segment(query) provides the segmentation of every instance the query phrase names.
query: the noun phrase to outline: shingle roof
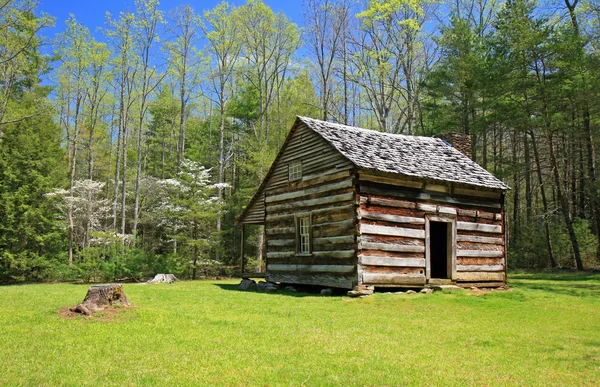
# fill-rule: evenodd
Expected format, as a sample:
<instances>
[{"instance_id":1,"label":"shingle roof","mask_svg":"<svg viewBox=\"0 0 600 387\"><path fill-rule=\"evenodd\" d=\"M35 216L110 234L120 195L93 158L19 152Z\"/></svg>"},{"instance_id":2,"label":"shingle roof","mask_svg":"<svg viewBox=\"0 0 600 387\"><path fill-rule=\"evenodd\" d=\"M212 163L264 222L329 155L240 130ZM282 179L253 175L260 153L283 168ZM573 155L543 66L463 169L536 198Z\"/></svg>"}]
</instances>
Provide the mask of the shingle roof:
<instances>
[{"instance_id":1,"label":"shingle roof","mask_svg":"<svg viewBox=\"0 0 600 387\"><path fill-rule=\"evenodd\" d=\"M330 144L359 168L399 174L406 176L459 183L497 189L507 190L509 187L486 170L456 149L446 144L443 140L431 137L411 136L387 133L328 122L299 116L300 120L330 143Z\"/></svg>"}]
</instances>

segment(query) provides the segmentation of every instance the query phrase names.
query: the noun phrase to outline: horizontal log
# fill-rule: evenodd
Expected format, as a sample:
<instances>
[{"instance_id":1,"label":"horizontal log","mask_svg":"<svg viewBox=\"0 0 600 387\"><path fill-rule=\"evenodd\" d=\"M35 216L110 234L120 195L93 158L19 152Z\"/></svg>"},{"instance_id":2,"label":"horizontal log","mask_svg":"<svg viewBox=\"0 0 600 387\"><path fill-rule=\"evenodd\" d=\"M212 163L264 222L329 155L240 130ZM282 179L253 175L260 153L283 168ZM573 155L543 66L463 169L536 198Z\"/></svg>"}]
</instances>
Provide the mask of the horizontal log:
<instances>
[{"instance_id":1,"label":"horizontal log","mask_svg":"<svg viewBox=\"0 0 600 387\"><path fill-rule=\"evenodd\" d=\"M472 210L458 209L458 214L459 216L472 217L476 217L476 213L478 213L474 210Z\"/></svg>"},{"instance_id":2,"label":"horizontal log","mask_svg":"<svg viewBox=\"0 0 600 387\"><path fill-rule=\"evenodd\" d=\"M504 257L504 252L502 251L497 251L475 250L457 250L457 257L474 257L489 258L499 258Z\"/></svg>"},{"instance_id":3,"label":"horizontal log","mask_svg":"<svg viewBox=\"0 0 600 387\"><path fill-rule=\"evenodd\" d=\"M360 224L360 230L362 234L370 234L381 235L394 236L416 238L421 239L425 238L425 230L412 229L397 227Z\"/></svg>"},{"instance_id":4,"label":"horizontal log","mask_svg":"<svg viewBox=\"0 0 600 387\"><path fill-rule=\"evenodd\" d=\"M266 235L283 234L294 234L295 232L295 228L293 227L281 227L277 228L266 228Z\"/></svg>"},{"instance_id":5,"label":"horizontal log","mask_svg":"<svg viewBox=\"0 0 600 387\"><path fill-rule=\"evenodd\" d=\"M303 272L326 273L350 273L354 272L356 266L350 265L313 265L291 264L270 264L266 266L268 271L296 271Z\"/></svg>"},{"instance_id":6,"label":"horizontal log","mask_svg":"<svg viewBox=\"0 0 600 387\"><path fill-rule=\"evenodd\" d=\"M404 208L411 209L416 209L416 203L408 201L400 200L388 199L372 197L368 200L370 204L375 205L390 207Z\"/></svg>"},{"instance_id":7,"label":"horizontal log","mask_svg":"<svg viewBox=\"0 0 600 387\"><path fill-rule=\"evenodd\" d=\"M266 198L266 203L270 203L280 201L288 200L307 196L315 194L319 194L351 187L353 186L352 180L349 179L330 184L323 185L311 188L303 189L297 191L268 196Z\"/></svg>"},{"instance_id":8,"label":"horizontal log","mask_svg":"<svg viewBox=\"0 0 600 387\"><path fill-rule=\"evenodd\" d=\"M353 219L346 220L326 223L318 224L313 224L312 228L314 237L326 237L335 236L354 235L356 231L356 225Z\"/></svg>"},{"instance_id":9,"label":"horizontal log","mask_svg":"<svg viewBox=\"0 0 600 387\"><path fill-rule=\"evenodd\" d=\"M296 253L295 251L287 251L285 252L267 252L266 255L268 259L286 258L290 258L295 257Z\"/></svg>"},{"instance_id":10,"label":"horizontal log","mask_svg":"<svg viewBox=\"0 0 600 387\"><path fill-rule=\"evenodd\" d=\"M500 258L491 258L469 257L457 257L457 265L472 265L476 266L487 265L504 265L505 262L504 257Z\"/></svg>"},{"instance_id":11,"label":"horizontal log","mask_svg":"<svg viewBox=\"0 0 600 387\"><path fill-rule=\"evenodd\" d=\"M330 170L325 172L317 174L303 176L301 180L303 184L309 185L313 185L318 184L329 181L340 179L347 176L351 176L351 171L349 170L338 171L334 170Z\"/></svg>"},{"instance_id":12,"label":"horizontal log","mask_svg":"<svg viewBox=\"0 0 600 387\"><path fill-rule=\"evenodd\" d=\"M501 198L501 194L500 192L470 189L455 187L453 191L455 194L460 195L479 197L495 199L499 199Z\"/></svg>"},{"instance_id":13,"label":"horizontal log","mask_svg":"<svg viewBox=\"0 0 600 387\"><path fill-rule=\"evenodd\" d=\"M387 189L365 185L360 187L360 193L385 196L393 196L399 198L420 201L443 203L453 205L461 205L499 209L501 208L501 203L498 201L472 199L456 197L448 195L438 194L420 191L413 192L408 190L395 189L391 188Z\"/></svg>"},{"instance_id":14,"label":"horizontal log","mask_svg":"<svg viewBox=\"0 0 600 387\"><path fill-rule=\"evenodd\" d=\"M485 219L489 219L493 220L495 217L495 213L488 212L484 211L477 211L477 217L480 218Z\"/></svg>"},{"instance_id":15,"label":"horizontal log","mask_svg":"<svg viewBox=\"0 0 600 387\"><path fill-rule=\"evenodd\" d=\"M457 229L464 231L473 231L491 233L495 233L502 234L502 227L499 225L492 225L479 223L469 222L457 222Z\"/></svg>"},{"instance_id":16,"label":"horizontal log","mask_svg":"<svg viewBox=\"0 0 600 387\"><path fill-rule=\"evenodd\" d=\"M487 272L457 272L456 277L456 281L469 282L481 282L498 281L505 282L505 272L497 272L493 273Z\"/></svg>"},{"instance_id":17,"label":"horizontal log","mask_svg":"<svg viewBox=\"0 0 600 387\"><path fill-rule=\"evenodd\" d=\"M310 175L305 175L299 180L291 182L288 181L288 177L284 174L276 181L285 183L285 186L281 187L272 187L271 183L265 190L266 196L289 192L327 182L341 179L350 175L350 170L346 170L340 171L333 169Z\"/></svg>"},{"instance_id":18,"label":"horizontal log","mask_svg":"<svg viewBox=\"0 0 600 387\"><path fill-rule=\"evenodd\" d=\"M410 273L406 274L392 273L374 273L362 272L362 283L366 285L417 285L425 284L425 274Z\"/></svg>"},{"instance_id":19,"label":"horizontal log","mask_svg":"<svg viewBox=\"0 0 600 387\"><path fill-rule=\"evenodd\" d=\"M455 208L442 206L438 206L438 212L441 214L451 215L455 215L457 214L457 210Z\"/></svg>"},{"instance_id":20,"label":"horizontal log","mask_svg":"<svg viewBox=\"0 0 600 387\"><path fill-rule=\"evenodd\" d=\"M421 258L398 258L382 256L369 256L359 255L359 262L364 265L379 266L406 267L425 267L425 259Z\"/></svg>"},{"instance_id":21,"label":"horizontal log","mask_svg":"<svg viewBox=\"0 0 600 387\"><path fill-rule=\"evenodd\" d=\"M359 211L359 218L392 222L397 223L420 224L424 224L425 222L424 218L411 217L388 214L366 211Z\"/></svg>"},{"instance_id":22,"label":"horizontal log","mask_svg":"<svg viewBox=\"0 0 600 387\"><path fill-rule=\"evenodd\" d=\"M294 218L294 214L267 214L266 217L266 221L269 222L276 222L280 221L293 220Z\"/></svg>"},{"instance_id":23,"label":"horizontal log","mask_svg":"<svg viewBox=\"0 0 600 387\"><path fill-rule=\"evenodd\" d=\"M406 245L386 243L368 242L359 242L359 249L366 250L375 250L393 252L410 252L421 253L425 252L425 247L417 245Z\"/></svg>"},{"instance_id":24,"label":"horizontal log","mask_svg":"<svg viewBox=\"0 0 600 387\"><path fill-rule=\"evenodd\" d=\"M423 186L423 182L413 181L398 178L378 176L363 173L359 173L359 180L372 182L376 183L392 185L412 188L416 188L421 189Z\"/></svg>"},{"instance_id":25,"label":"horizontal log","mask_svg":"<svg viewBox=\"0 0 600 387\"><path fill-rule=\"evenodd\" d=\"M348 258L352 258L356 255L354 250L336 250L334 251L314 251L309 254L298 254L294 251L278 252L267 252L267 259L288 258L293 258L297 256L301 257L303 256L307 257L324 258L332 258L339 259Z\"/></svg>"},{"instance_id":26,"label":"horizontal log","mask_svg":"<svg viewBox=\"0 0 600 387\"><path fill-rule=\"evenodd\" d=\"M312 199L304 200L300 200L295 202L276 205L268 206L268 212L271 213L284 210L296 209L301 208L303 209L307 207L336 203L338 202L351 201L355 195L352 191L347 193L341 194Z\"/></svg>"},{"instance_id":27,"label":"horizontal log","mask_svg":"<svg viewBox=\"0 0 600 387\"><path fill-rule=\"evenodd\" d=\"M351 258L355 256L355 250L340 250L338 251L315 251L311 254L316 258Z\"/></svg>"},{"instance_id":28,"label":"horizontal log","mask_svg":"<svg viewBox=\"0 0 600 387\"><path fill-rule=\"evenodd\" d=\"M337 244L341 244L354 243L354 236L352 235L349 235L345 236L326 237L314 238L312 243L316 246L330 245Z\"/></svg>"},{"instance_id":29,"label":"horizontal log","mask_svg":"<svg viewBox=\"0 0 600 387\"><path fill-rule=\"evenodd\" d=\"M502 245L503 243L503 238L487 237L478 236L464 235L459 235L461 234L457 235L457 241L460 242L471 242L489 244L495 244Z\"/></svg>"},{"instance_id":30,"label":"horizontal log","mask_svg":"<svg viewBox=\"0 0 600 387\"><path fill-rule=\"evenodd\" d=\"M297 240L293 239L268 239L267 241L267 245L270 246L294 246Z\"/></svg>"},{"instance_id":31,"label":"horizontal log","mask_svg":"<svg viewBox=\"0 0 600 387\"><path fill-rule=\"evenodd\" d=\"M326 215L326 214L342 212L352 212L352 214L355 207L355 204L348 204L350 205L335 206L331 206L324 208L318 209L311 211L314 217L315 216Z\"/></svg>"},{"instance_id":32,"label":"horizontal log","mask_svg":"<svg viewBox=\"0 0 600 387\"><path fill-rule=\"evenodd\" d=\"M458 272L487 272L504 271L504 266L502 265L457 265L456 267Z\"/></svg>"},{"instance_id":33,"label":"horizontal log","mask_svg":"<svg viewBox=\"0 0 600 387\"><path fill-rule=\"evenodd\" d=\"M430 212L437 212L437 206L435 205L420 203L417 204L417 209L421 211Z\"/></svg>"}]
</instances>

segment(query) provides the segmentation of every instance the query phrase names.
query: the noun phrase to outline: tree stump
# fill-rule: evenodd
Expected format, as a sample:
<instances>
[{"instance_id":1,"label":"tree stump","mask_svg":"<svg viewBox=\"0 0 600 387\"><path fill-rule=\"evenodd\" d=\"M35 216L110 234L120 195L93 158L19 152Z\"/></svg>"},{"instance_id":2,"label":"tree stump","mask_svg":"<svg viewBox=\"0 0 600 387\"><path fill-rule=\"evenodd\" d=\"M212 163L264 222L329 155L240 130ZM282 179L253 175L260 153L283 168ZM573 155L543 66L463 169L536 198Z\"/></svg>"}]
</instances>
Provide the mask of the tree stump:
<instances>
[{"instance_id":1,"label":"tree stump","mask_svg":"<svg viewBox=\"0 0 600 387\"><path fill-rule=\"evenodd\" d=\"M104 309L108 306L117 303L127 306L131 305L130 304L124 292L122 284L110 284L108 285L95 285L90 287L82 303L74 307L70 308L70 311L87 315L91 315L96 312Z\"/></svg>"},{"instance_id":2,"label":"tree stump","mask_svg":"<svg viewBox=\"0 0 600 387\"><path fill-rule=\"evenodd\" d=\"M163 283L172 283L178 280L173 274L157 274L153 279L146 282L146 284Z\"/></svg>"}]
</instances>

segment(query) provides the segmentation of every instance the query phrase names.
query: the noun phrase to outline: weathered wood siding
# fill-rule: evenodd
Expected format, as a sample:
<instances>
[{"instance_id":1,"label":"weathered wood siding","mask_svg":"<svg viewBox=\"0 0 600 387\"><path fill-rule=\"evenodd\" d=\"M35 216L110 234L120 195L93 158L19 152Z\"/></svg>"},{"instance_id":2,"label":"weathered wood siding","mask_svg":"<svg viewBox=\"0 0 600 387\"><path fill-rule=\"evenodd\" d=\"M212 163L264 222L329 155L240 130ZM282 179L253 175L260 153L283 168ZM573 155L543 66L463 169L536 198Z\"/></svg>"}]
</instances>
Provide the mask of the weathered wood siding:
<instances>
[{"instance_id":1,"label":"weathered wood siding","mask_svg":"<svg viewBox=\"0 0 600 387\"><path fill-rule=\"evenodd\" d=\"M304 125L300 125L292 135L277 161L271 176L265 188L264 202L266 214L265 220L266 244L267 279L276 282L352 288L357 282L356 271L356 221L354 181L352 171L353 165L322 138ZM311 255L301 255L296 253L296 235L295 214L311 214L312 250ZM288 165L295 161L302 161L302 179L290 182L288 178Z\"/></svg>"},{"instance_id":2,"label":"weathered wood siding","mask_svg":"<svg viewBox=\"0 0 600 387\"><path fill-rule=\"evenodd\" d=\"M239 219L240 223L252 224L256 224L260 225L264 224L265 208L264 194L260 194L249 206L245 211L244 216Z\"/></svg>"},{"instance_id":3,"label":"weathered wood siding","mask_svg":"<svg viewBox=\"0 0 600 387\"><path fill-rule=\"evenodd\" d=\"M481 191L413 180L403 179L362 171L359 175L359 189L357 215L359 220L358 255L358 277L360 283L374 286L423 285L427 284L426 239L426 218L450 220L456 236L455 247L456 265L451 276L459 283L496 283L505 281L505 265L504 232L501 193L491 191Z\"/></svg>"}]
</instances>

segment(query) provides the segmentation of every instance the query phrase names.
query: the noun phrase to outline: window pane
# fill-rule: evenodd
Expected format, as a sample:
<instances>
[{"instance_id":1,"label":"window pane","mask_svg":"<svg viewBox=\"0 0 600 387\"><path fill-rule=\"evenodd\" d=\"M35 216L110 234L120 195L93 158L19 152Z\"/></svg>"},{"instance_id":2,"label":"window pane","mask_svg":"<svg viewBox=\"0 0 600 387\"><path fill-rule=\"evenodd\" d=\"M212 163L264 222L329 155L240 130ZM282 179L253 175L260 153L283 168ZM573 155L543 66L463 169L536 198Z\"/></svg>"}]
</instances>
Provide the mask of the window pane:
<instances>
[{"instance_id":1,"label":"window pane","mask_svg":"<svg viewBox=\"0 0 600 387\"><path fill-rule=\"evenodd\" d=\"M303 217L298 219L298 238L299 244L298 249L299 253L310 253L310 217Z\"/></svg>"},{"instance_id":2,"label":"window pane","mask_svg":"<svg viewBox=\"0 0 600 387\"><path fill-rule=\"evenodd\" d=\"M289 181L301 179L302 177L302 163L300 162L294 162L290 164L289 165Z\"/></svg>"}]
</instances>

